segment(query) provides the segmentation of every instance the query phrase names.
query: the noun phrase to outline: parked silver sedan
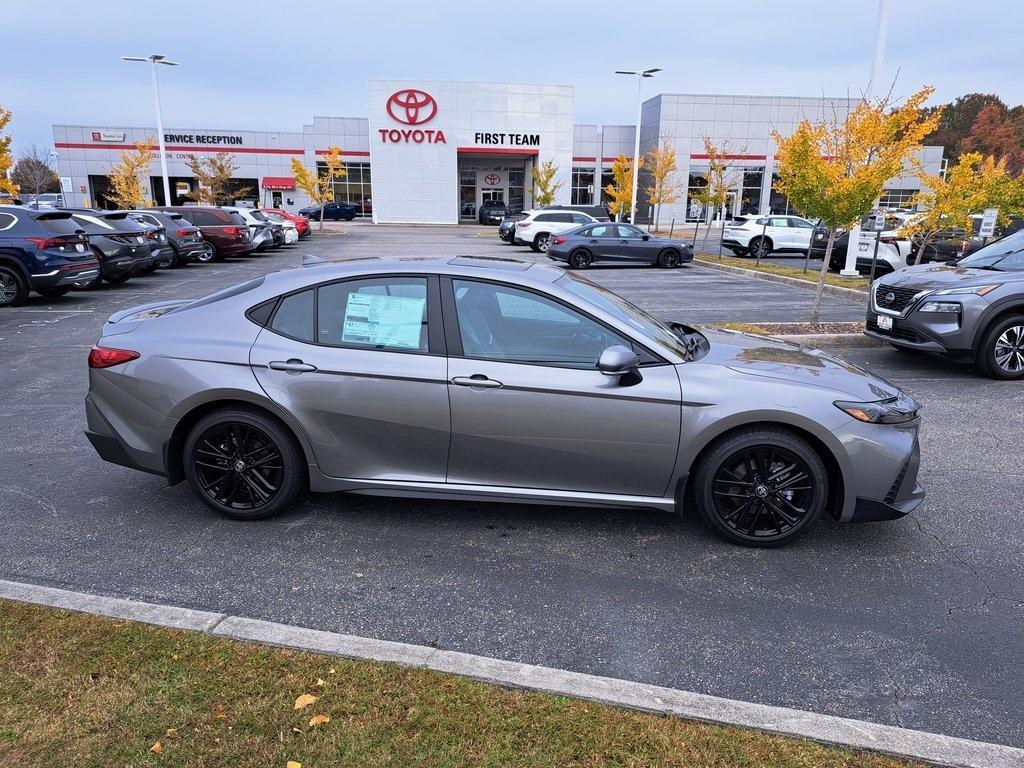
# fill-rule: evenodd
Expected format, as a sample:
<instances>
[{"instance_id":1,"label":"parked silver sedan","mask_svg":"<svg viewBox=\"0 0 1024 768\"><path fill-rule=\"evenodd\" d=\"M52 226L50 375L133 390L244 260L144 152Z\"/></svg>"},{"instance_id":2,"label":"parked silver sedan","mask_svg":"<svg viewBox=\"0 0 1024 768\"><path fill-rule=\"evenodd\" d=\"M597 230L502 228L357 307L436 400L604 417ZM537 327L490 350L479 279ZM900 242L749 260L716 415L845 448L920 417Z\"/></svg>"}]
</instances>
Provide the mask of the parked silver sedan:
<instances>
[{"instance_id":1,"label":"parked silver sedan","mask_svg":"<svg viewBox=\"0 0 1024 768\"><path fill-rule=\"evenodd\" d=\"M197 300L163 301L111 315L89 357L88 437L103 459L180 481L187 479L204 503L230 517L255 520L282 511L304 490L395 496L683 510L693 506L716 532L735 542L762 547L792 541L826 512L841 521L894 519L916 508L925 494L918 484L918 404L896 387L837 358L777 340L661 322L599 285L555 267L514 260L459 257L330 262L268 275Z\"/></svg>"}]
</instances>

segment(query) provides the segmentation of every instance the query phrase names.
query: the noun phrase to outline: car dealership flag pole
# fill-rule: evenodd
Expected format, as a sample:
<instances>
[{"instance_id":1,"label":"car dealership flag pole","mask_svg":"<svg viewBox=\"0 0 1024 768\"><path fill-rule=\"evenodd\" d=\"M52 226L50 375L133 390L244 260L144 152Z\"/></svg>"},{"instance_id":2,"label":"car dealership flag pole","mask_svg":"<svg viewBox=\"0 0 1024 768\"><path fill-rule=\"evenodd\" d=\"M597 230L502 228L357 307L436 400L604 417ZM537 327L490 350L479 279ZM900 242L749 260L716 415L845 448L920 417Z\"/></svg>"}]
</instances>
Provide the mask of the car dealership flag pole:
<instances>
[{"instance_id":1,"label":"car dealership flag pole","mask_svg":"<svg viewBox=\"0 0 1024 768\"><path fill-rule=\"evenodd\" d=\"M632 186L630 216L629 222L634 224L637 204L640 137L640 131L642 104L642 79L653 77L654 73L661 71L661 68L650 68L642 71L634 71L616 70L616 74L633 75L638 76L637 111L635 130L634 150L632 172Z\"/></svg>"},{"instance_id":2,"label":"car dealership flag pole","mask_svg":"<svg viewBox=\"0 0 1024 768\"><path fill-rule=\"evenodd\" d=\"M151 62L152 68L152 78L156 111L158 146L161 166L162 182L164 198L164 205L171 205L175 202L171 198L166 155L165 140L162 122L162 113L157 70L157 65L177 66L176 62L167 60L165 56L157 54L153 54L147 57L122 56L122 60L131 61Z\"/></svg>"}]
</instances>

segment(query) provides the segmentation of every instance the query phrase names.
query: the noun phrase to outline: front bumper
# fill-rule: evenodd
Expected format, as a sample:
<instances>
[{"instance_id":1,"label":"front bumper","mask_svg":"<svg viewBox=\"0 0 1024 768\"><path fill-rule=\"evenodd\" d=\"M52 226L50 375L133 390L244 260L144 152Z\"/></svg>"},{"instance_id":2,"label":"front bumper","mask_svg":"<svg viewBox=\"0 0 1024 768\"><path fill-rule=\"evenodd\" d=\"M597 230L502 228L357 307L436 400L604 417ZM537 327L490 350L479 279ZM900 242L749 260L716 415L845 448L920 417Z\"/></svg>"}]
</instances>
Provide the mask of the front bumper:
<instances>
[{"instance_id":1,"label":"front bumper","mask_svg":"<svg viewBox=\"0 0 1024 768\"><path fill-rule=\"evenodd\" d=\"M909 514L923 502L926 490L917 482L920 465L920 448L915 429L912 449L882 499L875 499L857 496L850 522L867 522L893 520Z\"/></svg>"},{"instance_id":2,"label":"front bumper","mask_svg":"<svg viewBox=\"0 0 1024 768\"><path fill-rule=\"evenodd\" d=\"M952 359L963 362L972 362L975 356L974 343L974 332L983 322L983 316L989 305L985 298L968 295L959 295L948 297L953 303L960 303L961 312L922 313L918 309L929 300L929 295L925 295L914 301L898 315L880 312L874 301L873 288L865 323L864 334L869 337L901 348L944 355ZM893 326L890 330L879 327L878 320L879 315L889 315ZM885 284L877 284L881 290Z\"/></svg>"}]
</instances>

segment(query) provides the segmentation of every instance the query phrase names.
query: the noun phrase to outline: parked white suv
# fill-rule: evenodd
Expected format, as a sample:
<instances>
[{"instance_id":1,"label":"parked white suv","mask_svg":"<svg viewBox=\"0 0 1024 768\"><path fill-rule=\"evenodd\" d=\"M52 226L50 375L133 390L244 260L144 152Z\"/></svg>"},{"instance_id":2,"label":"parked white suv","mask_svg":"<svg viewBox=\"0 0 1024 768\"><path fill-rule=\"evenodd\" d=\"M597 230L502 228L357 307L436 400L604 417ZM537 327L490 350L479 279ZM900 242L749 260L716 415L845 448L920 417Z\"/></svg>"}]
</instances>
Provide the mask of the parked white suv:
<instances>
[{"instance_id":1,"label":"parked white suv","mask_svg":"<svg viewBox=\"0 0 1024 768\"><path fill-rule=\"evenodd\" d=\"M599 221L592 216L578 211L562 210L553 210L549 208L529 211L523 219L516 221L513 237L513 242L517 244L528 245L536 252L546 252L551 235L564 233L579 226Z\"/></svg>"},{"instance_id":2,"label":"parked white suv","mask_svg":"<svg viewBox=\"0 0 1024 768\"><path fill-rule=\"evenodd\" d=\"M786 215L744 215L726 224L723 231L723 247L738 255L748 254L762 258L774 252L806 252L810 247L815 225L811 222L798 216Z\"/></svg>"}]
</instances>

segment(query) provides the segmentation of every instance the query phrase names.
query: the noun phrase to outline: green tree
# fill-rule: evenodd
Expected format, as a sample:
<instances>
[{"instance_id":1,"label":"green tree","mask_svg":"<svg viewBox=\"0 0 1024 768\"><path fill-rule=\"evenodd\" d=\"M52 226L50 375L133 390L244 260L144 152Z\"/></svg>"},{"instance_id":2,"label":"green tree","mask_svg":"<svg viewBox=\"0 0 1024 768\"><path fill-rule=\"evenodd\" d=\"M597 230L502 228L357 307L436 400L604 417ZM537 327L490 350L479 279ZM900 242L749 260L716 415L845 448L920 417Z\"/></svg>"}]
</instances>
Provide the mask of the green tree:
<instances>
[{"instance_id":1,"label":"green tree","mask_svg":"<svg viewBox=\"0 0 1024 768\"><path fill-rule=\"evenodd\" d=\"M538 166L534 165L532 169L533 194L533 202L536 207L553 204L558 191L564 184L559 181L554 181L560 169L552 160L546 160Z\"/></svg>"},{"instance_id":2,"label":"green tree","mask_svg":"<svg viewBox=\"0 0 1024 768\"><path fill-rule=\"evenodd\" d=\"M813 124L806 120L801 121L790 136L784 137L773 131L780 178L776 186L806 217L820 219L830 230L823 261L818 278L811 322L818 324L825 280L838 227L852 227L870 211L881 194L888 179L900 174L908 164L915 165L924 138L935 130L941 120L941 111L924 115L921 108L934 91L926 86L897 107L887 97L859 102L845 118Z\"/></svg>"}]
</instances>

